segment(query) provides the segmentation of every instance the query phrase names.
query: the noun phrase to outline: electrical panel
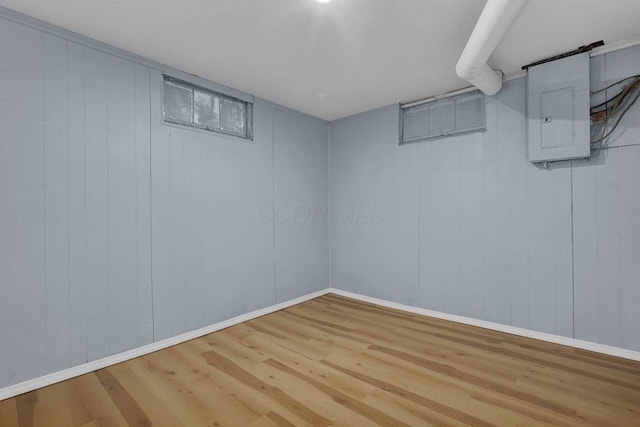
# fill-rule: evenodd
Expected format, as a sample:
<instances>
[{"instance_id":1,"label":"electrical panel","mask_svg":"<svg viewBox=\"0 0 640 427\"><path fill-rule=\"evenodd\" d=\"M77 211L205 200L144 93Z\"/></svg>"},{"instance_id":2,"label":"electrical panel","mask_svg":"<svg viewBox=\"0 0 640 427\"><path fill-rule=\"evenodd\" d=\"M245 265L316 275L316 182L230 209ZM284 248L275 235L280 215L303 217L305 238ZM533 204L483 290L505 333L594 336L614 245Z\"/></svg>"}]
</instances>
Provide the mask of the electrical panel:
<instances>
[{"instance_id":1,"label":"electrical panel","mask_svg":"<svg viewBox=\"0 0 640 427\"><path fill-rule=\"evenodd\" d=\"M589 53L583 53L529 67L527 74L527 143L529 160L533 163L585 158L590 156L590 98Z\"/></svg>"}]
</instances>

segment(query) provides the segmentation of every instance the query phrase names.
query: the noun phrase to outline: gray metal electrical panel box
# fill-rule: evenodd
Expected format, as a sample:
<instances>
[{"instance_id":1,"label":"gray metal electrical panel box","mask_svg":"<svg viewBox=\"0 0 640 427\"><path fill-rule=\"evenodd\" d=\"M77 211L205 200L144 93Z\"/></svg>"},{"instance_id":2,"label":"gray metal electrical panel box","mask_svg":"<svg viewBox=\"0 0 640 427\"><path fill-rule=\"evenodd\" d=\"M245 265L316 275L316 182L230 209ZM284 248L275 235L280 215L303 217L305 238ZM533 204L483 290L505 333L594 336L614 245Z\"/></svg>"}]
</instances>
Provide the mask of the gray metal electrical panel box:
<instances>
[{"instance_id":1,"label":"gray metal electrical panel box","mask_svg":"<svg viewBox=\"0 0 640 427\"><path fill-rule=\"evenodd\" d=\"M531 67L527 71L527 140L529 160L533 163L584 158L590 156L590 100L589 53L582 53Z\"/></svg>"}]
</instances>

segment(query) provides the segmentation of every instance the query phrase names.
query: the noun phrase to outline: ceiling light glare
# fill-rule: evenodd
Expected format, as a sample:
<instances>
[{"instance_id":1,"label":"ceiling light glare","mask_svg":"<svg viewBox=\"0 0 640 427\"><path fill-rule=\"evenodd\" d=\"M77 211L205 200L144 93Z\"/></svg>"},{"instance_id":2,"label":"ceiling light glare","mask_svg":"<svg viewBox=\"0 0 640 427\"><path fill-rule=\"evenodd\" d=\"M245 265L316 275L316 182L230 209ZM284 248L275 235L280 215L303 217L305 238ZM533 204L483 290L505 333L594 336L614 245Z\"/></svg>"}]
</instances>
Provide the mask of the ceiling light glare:
<instances>
[{"instance_id":1,"label":"ceiling light glare","mask_svg":"<svg viewBox=\"0 0 640 427\"><path fill-rule=\"evenodd\" d=\"M319 3L325 4L330 2L332 0L315 0Z\"/></svg>"}]
</instances>

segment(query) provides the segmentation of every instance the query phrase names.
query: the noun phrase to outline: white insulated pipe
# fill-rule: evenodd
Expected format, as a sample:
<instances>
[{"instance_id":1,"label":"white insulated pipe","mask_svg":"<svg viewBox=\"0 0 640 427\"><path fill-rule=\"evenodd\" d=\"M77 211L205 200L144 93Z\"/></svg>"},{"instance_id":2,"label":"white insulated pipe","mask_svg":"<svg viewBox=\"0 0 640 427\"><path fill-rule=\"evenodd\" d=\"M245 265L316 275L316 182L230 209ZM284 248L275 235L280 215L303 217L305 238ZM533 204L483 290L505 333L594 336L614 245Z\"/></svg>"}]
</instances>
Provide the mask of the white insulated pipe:
<instances>
[{"instance_id":1,"label":"white insulated pipe","mask_svg":"<svg viewBox=\"0 0 640 427\"><path fill-rule=\"evenodd\" d=\"M521 11L526 4L528 0L488 0L456 66L457 75L468 81L487 95L493 95L499 92L502 86L502 76L488 66L487 62L490 56L518 16Z\"/></svg>"}]
</instances>

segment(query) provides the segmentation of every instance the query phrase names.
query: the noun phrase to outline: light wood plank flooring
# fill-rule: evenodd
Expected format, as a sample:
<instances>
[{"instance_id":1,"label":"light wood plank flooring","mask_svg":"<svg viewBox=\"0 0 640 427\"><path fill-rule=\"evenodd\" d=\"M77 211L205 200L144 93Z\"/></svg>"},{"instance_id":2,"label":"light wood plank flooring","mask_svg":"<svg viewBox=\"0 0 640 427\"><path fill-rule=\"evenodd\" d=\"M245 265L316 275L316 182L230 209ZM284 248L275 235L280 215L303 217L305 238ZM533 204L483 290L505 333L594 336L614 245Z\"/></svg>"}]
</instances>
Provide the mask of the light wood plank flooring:
<instances>
[{"instance_id":1,"label":"light wood plank flooring","mask_svg":"<svg viewBox=\"0 0 640 427\"><path fill-rule=\"evenodd\" d=\"M180 345L0 402L0 426L202 426L383 425L406 426L429 425L447 426L462 425L572 425L627 426L640 425L640 363L398 311L330 294Z\"/></svg>"}]
</instances>

